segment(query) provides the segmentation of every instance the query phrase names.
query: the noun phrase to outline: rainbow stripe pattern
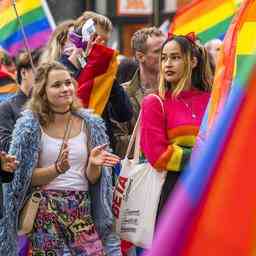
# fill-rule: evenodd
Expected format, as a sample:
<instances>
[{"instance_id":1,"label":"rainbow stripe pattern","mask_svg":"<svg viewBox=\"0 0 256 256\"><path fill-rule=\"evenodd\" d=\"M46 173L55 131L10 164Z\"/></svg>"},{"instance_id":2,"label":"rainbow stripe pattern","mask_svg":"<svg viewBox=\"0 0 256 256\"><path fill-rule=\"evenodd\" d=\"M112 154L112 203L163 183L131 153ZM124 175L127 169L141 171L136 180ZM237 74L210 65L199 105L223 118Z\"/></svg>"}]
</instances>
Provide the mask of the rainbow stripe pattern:
<instances>
[{"instance_id":1,"label":"rainbow stripe pattern","mask_svg":"<svg viewBox=\"0 0 256 256\"><path fill-rule=\"evenodd\" d=\"M194 146L199 129L199 127L195 125L184 125L170 129L166 132L168 133L168 138L170 143L165 152L159 157L154 165L155 168L159 170L165 170L178 171L182 170L188 161L190 157L192 151L192 147Z\"/></svg>"},{"instance_id":2,"label":"rainbow stripe pattern","mask_svg":"<svg viewBox=\"0 0 256 256\"><path fill-rule=\"evenodd\" d=\"M14 96L14 95L18 90L18 86L15 79L14 75L1 68L0 69L0 103L7 100L12 97Z\"/></svg>"},{"instance_id":3,"label":"rainbow stripe pattern","mask_svg":"<svg viewBox=\"0 0 256 256\"><path fill-rule=\"evenodd\" d=\"M44 7L43 7L46 3L40 0L17 0L16 3L18 13L21 18L28 41L29 47L32 49L39 47L43 45L47 42L52 31L52 28L49 21L49 18L46 14ZM14 55L20 50L24 48L23 37L12 5L10 0L3 0L0 4L0 11L1 15L0 24L0 45L5 49L12 55Z\"/></svg>"},{"instance_id":4,"label":"rainbow stripe pattern","mask_svg":"<svg viewBox=\"0 0 256 256\"><path fill-rule=\"evenodd\" d=\"M117 57L118 53L117 51L99 44L95 44L92 49L87 59L87 63L85 67L81 72L77 80L78 82L78 88L77 93L78 97L82 100L83 105L88 108L93 109L95 113L101 115L103 112L108 101L116 74L118 65Z\"/></svg>"},{"instance_id":5,"label":"rainbow stripe pattern","mask_svg":"<svg viewBox=\"0 0 256 256\"><path fill-rule=\"evenodd\" d=\"M255 160L254 146L256 141L255 133L256 103L256 38L251 35L250 27L256 27L256 0L245 0L242 5L229 30L224 41L224 47L233 47L234 55L232 56L234 64L232 68L231 77L225 77L232 82L227 93L223 95L225 103L214 123L210 135L207 139L207 143L198 149L198 153L182 177L172 197L169 201L157 234L153 247L147 256L160 255L165 256L169 255L184 256L225 256L229 255L236 256L253 256L256 252L256 222L255 215L256 211ZM242 62L238 71L238 61ZM224 50L223 56L227 56Z\"/></svg>"},{"instance_id":6,"label":"rainbow stripe pattern","mask_svg":"<svg viewBox=\"0 0 256 256\"><path fill-rule=\"evenodd\" d=\"M206 43L208 41L215 38L223 39L226 32L233 17L237 10L239 2L233 0L195 0L190 3L179 9L176 13L170 27L170 32L177 35L185 35L191 32L195 32L199 38L202 43Z\"/></svg>"}]
</instances>

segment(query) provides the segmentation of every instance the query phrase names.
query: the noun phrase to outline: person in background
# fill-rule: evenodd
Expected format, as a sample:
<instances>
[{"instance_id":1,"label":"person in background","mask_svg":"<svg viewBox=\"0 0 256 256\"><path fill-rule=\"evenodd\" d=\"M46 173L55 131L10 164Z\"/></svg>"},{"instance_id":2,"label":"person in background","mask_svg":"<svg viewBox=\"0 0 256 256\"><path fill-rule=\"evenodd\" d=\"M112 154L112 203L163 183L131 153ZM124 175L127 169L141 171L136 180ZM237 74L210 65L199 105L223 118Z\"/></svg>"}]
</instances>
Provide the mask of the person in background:
<instances>
[{"instance_id":1,"label":"person in background","mask_svg":"<svg viewBox=\"0 0 256 256\"><path fill-rule=\"evenodd\" d=\"M17 92L18 88L18 86L15 78L16 72L16 67L14 62L12 59L4 49L0 48L0 102L2 102L12 97Z\"/></svg>"},{"instance_id":2,"label":"person in background","mask_svg":"<svg viewBox=\"0 0 256 256\"><path fill-rule=\"evenodd\" d=\"M133 118L127 122L123 123L120 123L112 121L114 125L114 137L116 141L115 144L115 152L122 158L124 157L128 146L129 140L138 117L140 110L140 105L143 97L149 94L157 91L158 83L159 67L159 63L160 53L161 47L166 38L162 31L155 27L150 27L141 29L135 32L131 40L131 46L133 50L135 59L138 63L138 67L135 73L132 78L128 81L122 84L131 102L133 111Z\"/></svg>"},{"instance_id":3,"label":"person in background","mask_svg":"<svg viewBox=\"0 0 256 256\"><path fill-rule=\"evenodd\" d=\"M19 85L19 89L17 93L10 99L0 104L0 150L8 152L11 139L12 132L14 128L15 124L21 113L25 104L30 97L34 82L34 74L32 69L32 65L31 65L29 56L27 52L21 52L16 56L17 76L17 80ZM35 49L31 54L34 65L36 68L38 63L41 52L41 49Z\"/></svg>"},{"instance_id":4,"label":"person in background","mask_svg":"<svg viewBox=\"0 0 256 256\"><path fill-rule=\"evenodd\" d=\"M67 20L63 22L57 25L57 26L51 35L51 36L43 52L39 62L41 64L45 62L54 61L59 61L62 56L63 55L67 57L73 52L74 48L73 44L69 41L69 35L68 37L69 32L73 30L74 24L74 20Z\"/></svg>"},{"instance_id":5,"label":"person in background","mask_svg":"<svg viewBox=\"0 0 256 256\"><path fill-rule=\"evenodd\" d=\"M141 114L141 138L140 142L141 154L141 159L147 160L157 171L167 171L167 175L162 190L158 207L158 218L177 181L189 160L196 137L209 99L212 82L212 74L209 67L205 67L209 64L204 48L197 45L193 37L173 35L164 42L161 51L161 56L160 75L158 97L151 95L145 97L142 103Z\"/></svg>"},{"instance_id":6,"label":"person in background","mask_svg":"<svg viewBox=\"0 0 256 256\"><path fill-rule=\"evenodd\" d=\"M33 255L45 254L64 255L118 255L113 239L111 244L106 244L105 238L112 233L112 214L107 203L112 200L112 189L109 168L118 162L119 158L107 151L108 140L102 120L82 108L76 96L75 89L76 85L67 69L59 62L43 63L37 70L32 96L27 105L27 109L18 120L15 127L9 152L20 161L12 184L6 186L5 200L6 204L5 209L7 213L0 227L0 255L16 255L17 218L25 197L30 186L39 187L42 194L42 198L30 237L32 244ZM107 181L99 189L93 189L100 185L103 179Z\"/></svg>"},{"instance_id":7,"label":"person in background","mask_svg":"<svg viewBox=\"0 0 256 256\"><path fill-rule=\"evenodd\" d=\"M17 68L17 80L19 85L19 89L17 93L11 98L4 102L0 103L0 149L8 152L11 140L11 136L16 122L21 115L24 106L30 97L34 83L34 74L28 53L22 50L17 56L15 61ZM19 236L19 256L23 251L27 251L29 243L25 236ZM41 52L41 48L32 51L31 55L34 66L37 67Z\"/></svg>"},{"instance_id":8,"label":"person in background","mask_svg":"<svg viewBox=\"0 0 256 256\"><path fill-rule=\"evenodd\" d=\"M115 149L115 138L113 134L112 124L110 119L114 120L121 123L131 120L133 113L131 103L122 86L118 83L117 79L113 78L113 82L110 94L106 105L103 111L102 116L106 124L107 129L107 133L110 139L110 145L112 149ZM112 24L110 20L106 16L90 11L85 11L83 15L76 20L74 27L74 31L77 36L82 36L82 29L84 24L90 19L94 22L95 26L95 32L91 34L91 36L88 42L86 50L88 54L93 45L94 44L99 44L107 47L108 42L110 38L112 31ZM82 69L86 69L86 65L82 68L79 60L83 51L81 52L82 48L77 48L69 57L67 62L67 58L65 61L61 60L62 63L74 74L76 74L75 78L80 80L80 81L85 79L83 75L79 76ZM79 84L79 88L83 87L83 83ZM80 88L80 93L82 96L83 93Z\"/></svg>"},{"instance_id":9,"label":"person in background","mask_svg":"<svg viewBox=\"0 0 256 256\"><path fill-rule=\"evenodd\" d=\"M216 67L217 61L218 56L221 49L221 47L223 43L221 40L216 38L211 40L206 43L205 44L204 46L208 52L211 56L213 63L214 67Z\"/></svg>"},{"instance_id":10,"label":"person in background","mask_svg":"<svg viewBox=\"0 0 256 256\"><path fill-rule=\"evenodd\" d=\"M137 60L139 67L131 81L124 84L123 85L132 103L134 114L133 118L136 120L138 116L140 109L140 104L144 96L157 91L159 70L159 60L160 52L162 45L166 38L162 31L155 27L150 27L141 29L135 32L131 40L131 46L133 50L136 61Z\"/></svg>"}]
</instances>

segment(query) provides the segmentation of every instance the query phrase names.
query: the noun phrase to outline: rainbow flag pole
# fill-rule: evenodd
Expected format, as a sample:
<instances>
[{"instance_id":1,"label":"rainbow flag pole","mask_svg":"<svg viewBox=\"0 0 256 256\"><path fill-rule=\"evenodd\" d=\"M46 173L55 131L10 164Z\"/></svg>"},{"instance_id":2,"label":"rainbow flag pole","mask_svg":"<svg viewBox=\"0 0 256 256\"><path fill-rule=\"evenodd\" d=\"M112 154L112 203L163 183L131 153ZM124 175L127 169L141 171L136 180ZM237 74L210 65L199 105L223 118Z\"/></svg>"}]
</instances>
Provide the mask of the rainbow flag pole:
<instances>
[{"instance_id":1,"label":"rainbow flag pole","mask_svg":"<svg viewBox=\"0 0 256 256\"><path fill-rule=\"evenodd\" d=\"M35 68L31 53L28 43L28 40L26 36L23 24L18 12L16 4L16 0L12 0L13 9L14 9L19 25L23 36L24 44L24 45L29 56L30 61L33 72L35 75Z\"/></svg>"}]
</instances>

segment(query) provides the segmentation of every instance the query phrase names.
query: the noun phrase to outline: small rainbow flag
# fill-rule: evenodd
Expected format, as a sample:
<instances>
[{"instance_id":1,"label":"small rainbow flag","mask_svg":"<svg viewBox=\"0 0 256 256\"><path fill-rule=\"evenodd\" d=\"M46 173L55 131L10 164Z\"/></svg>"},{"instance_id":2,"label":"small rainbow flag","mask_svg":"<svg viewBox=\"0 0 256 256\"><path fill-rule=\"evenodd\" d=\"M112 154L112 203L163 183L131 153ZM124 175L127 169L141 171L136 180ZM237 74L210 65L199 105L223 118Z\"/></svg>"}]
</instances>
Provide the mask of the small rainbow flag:
<instances>
[{"instance_id":1,"label":"small rainbow flag","mask_svg":"<svg viewBox=\"0 0 256 256\"><path fill-rule=\"evenodd\" d=\"M220 71L221 77L227 79L226 93L222 94L225 103L218 116L204 146L200 147L197 155L180 180L172 197L169 201L161 223L152 249L146 256L157 255L167 256L171 255L182 256L225 256L229 255L236 256L253 256L256 252L255 240L256 236L256 202L255 198L256 190L255 181L256 177L255 168L255 155L254 144L256 140L255 132L256 106L256 39L251 29L256 27L256 0L246 0L242 4L240 9L226 35L224 42L224 48L233 47L231 56L232 60L229 67L218 65L225 70ZM222 55L227 57L230 52L223 51ZM224 63L225 58L221 58L219 64ZM240 66L238 71L239 61Z\"/></svg>"},{"instance_id":2,"label":"small rainbow flag","mask_svg":"<svg viewBox=\"0 0 256 256\"><path fill-rule=\"evenodd\" d=\"M116 76L117 69L118 65L117 57L118 53L116 50L103 46L104 45L95 44L92 49L87 59L86 67L81 71L79 76L77 80L78 82L78 88L77 93L78 97L82 100L84 107L86 107L94 110L94 112L100 115L103 113L104 109L109 98L113 83Z\"/></svg>"},{"instance_id":3,"label":"small rainbow flag","mask_svg":"<svg viewBox=\"0 0 256 256\"><path fill-rule=\"evenodd\" d=\"M18 13L21 18L28 41L29 47L32 49L39 47L43 45L47 42L52 31L55 25L49 11L47 4L44 0L16 0L16 5ZM0 3L0 11L1 15L0 24L0 46L7 50L11 55L15 55L19 50L24 48L24 43L22 33L12 5L12 0L2 0Z\"/></svg>"},{"instance_id":4,"label":"small rainbow flag","mask_svg":"<svg viewBox=\"0 0 256 256\"><path fill-rule=\"evenodd\" d=\"M231 21L238 8L238 2L235 0L195 0L190 3L177 10L176 15L175 15L171 24L169 32L178 35L185 35L191 32L195 32L198 37L203 44L210 40L216 38L223 39Z\"/></svg>"}]
</instances>

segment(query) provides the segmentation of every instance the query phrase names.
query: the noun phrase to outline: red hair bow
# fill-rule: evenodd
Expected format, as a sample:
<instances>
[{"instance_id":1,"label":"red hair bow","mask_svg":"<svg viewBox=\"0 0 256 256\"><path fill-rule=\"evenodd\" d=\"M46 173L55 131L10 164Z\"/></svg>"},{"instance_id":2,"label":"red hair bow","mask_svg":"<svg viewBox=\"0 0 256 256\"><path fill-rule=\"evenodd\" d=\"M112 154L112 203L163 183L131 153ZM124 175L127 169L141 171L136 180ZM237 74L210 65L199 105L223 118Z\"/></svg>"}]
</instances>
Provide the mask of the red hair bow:
<instances>
[{"instance_id":1,"label":"red hair bow","mask_svg":"<svg viewBox=\"0 0 256 256\"><path fill-rule=\"evenodd\" d=\"M196 41L196 36L195 32L191 32L185 35L180 35L182 36L189 40L190 42L195 43ZM176 35L170 32L168 34L168 38L170 38L170 39L176 36L180 36L178 35Z\"/></svg>"}]
</instances>

